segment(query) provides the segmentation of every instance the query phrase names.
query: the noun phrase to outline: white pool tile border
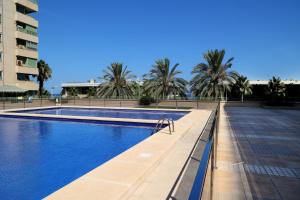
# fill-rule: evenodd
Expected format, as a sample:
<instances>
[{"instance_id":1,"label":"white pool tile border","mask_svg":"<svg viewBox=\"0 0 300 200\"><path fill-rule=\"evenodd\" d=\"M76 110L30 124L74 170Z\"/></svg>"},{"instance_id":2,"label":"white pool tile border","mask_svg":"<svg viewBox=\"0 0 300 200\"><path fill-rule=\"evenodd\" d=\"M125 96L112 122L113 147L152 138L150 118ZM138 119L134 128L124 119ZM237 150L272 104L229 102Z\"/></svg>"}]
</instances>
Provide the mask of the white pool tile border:
<instances>
[{"instance_id":1,"label":"white pool tile border","mask_svg":"<svg viewBox=\"0 0 300 200\"><path fill-rule=\"evenodd\" d=\"M46 118L57 119L57 120L61 119L78 120L84 120L103 121L122 122L141 123L157 124L158 120L141 119L123 118L98 117L86 116L82 116L60 115L43 114L25 113L15 113L18 111L24 111L35 110L44 109L65 108L77 108L102 109L111 109L120 110L120 108L116 107L100 107L78 106L48 106L46 107L38 107L26 108L10 109L2 111L0 111L0 116L12 116L29 117ZM153 109L135 108L123 107L122 109L127 110L125 109L136 110L151 110L170 111L174 111L172 112L181 111L190 112L193 110L188 110L160 109Z\"/></svg>"}]
</instances>

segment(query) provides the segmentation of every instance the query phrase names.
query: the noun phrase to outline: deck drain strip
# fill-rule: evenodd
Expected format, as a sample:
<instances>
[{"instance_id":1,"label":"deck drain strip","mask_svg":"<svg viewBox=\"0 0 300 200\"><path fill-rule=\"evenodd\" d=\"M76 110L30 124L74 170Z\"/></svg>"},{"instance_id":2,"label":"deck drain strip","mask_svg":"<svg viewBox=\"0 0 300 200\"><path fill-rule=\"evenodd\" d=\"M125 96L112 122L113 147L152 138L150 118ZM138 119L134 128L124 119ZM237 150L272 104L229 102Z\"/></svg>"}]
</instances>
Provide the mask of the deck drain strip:
<instances>
[{"instance_id":1,"label":"deck drain strip","mask_svg":"<svg viewBox=\"0 0 300 200\"><path fill-rule=\"evenodd\" d=\"M250 141L250 144L252 149L255 154L262 155L279 155L286 156L297 157L300 155L298 155L292 150L287 146L281 145L262 144L258 144L254 142Z\"/></svg>"},{"instance_id":2,"label":"deck drain strip","mask_svg":"<svg viewBox=\"0 0 300 200\"><path fill-rule=\"evenodd\" d=\"M249 135L235 134L235 137L240 138L258 139L265 139L280 140L291 140L295 141L295 140L299 141L299 139L297 138L286 137L278 136L274 136L258 135Z\"/></svg>"},{"instance_id":3,"label":"deck drain strip","mask_svg":"<svg viewBox=\"0 0 300 200\"><path fill-rule=\"evenodd\" d=\"M233 164L229 162L223 161L219 161L217 164L219 170L234 172L238 173L240 170L239 165L241 164L243 165L246 172L253 174L265 175L276 176L285 177L296 178L300 179L300 169L290 168L281 167L275 166L263 165L259 165L247 164L239 163Z\"/></svg>"},{"instance_id":4,"label":"deck drain strip","mask_svg":"<svg viewBox=\"0 0 300 200\"><path fill-rule=\"evenodd\" d=\"M296 178L300 178L300 174L298 169L288 168L274 166L258 165L244 164L244 167L247 172L254 174L258 174L274 176L278 176Z\"/></svg>"}]
</instances>

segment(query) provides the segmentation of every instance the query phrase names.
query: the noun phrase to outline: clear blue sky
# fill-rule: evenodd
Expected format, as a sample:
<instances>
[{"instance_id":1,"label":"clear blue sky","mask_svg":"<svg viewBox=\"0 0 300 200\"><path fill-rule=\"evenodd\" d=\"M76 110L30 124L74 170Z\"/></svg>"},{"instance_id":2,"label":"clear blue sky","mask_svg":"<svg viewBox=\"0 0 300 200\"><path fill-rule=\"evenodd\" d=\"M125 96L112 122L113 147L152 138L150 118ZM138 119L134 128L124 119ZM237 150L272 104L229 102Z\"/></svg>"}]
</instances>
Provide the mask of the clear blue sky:
<instances>
[{"instance_id":1,"label":"clear blue sky","mask_svg":"<svg viewBox=\"0 0 300 200\"><path fill-rule=\"evenodd\" d=\"M190 80L192 67L203 61L202 54L209 49L226 49L226 56L235 58L233 68L250 79L268 79L274 75L279 76L283 79L300 79L300 0L294 0L199 0L89 0L85 1L55 0L40 0L38 17L40 22L39 34L40 38L39 50L41 59L46 60L53 69L53 79L46 84L48 88L56 85L60 86L61 82L86 81L91 78L96 78L100 76L104 68L114 61L123 62L139 77L148 72L155 59L166 57L170 58L173 63L178 62L185 78Z\"/></svg>"}]
</instances>

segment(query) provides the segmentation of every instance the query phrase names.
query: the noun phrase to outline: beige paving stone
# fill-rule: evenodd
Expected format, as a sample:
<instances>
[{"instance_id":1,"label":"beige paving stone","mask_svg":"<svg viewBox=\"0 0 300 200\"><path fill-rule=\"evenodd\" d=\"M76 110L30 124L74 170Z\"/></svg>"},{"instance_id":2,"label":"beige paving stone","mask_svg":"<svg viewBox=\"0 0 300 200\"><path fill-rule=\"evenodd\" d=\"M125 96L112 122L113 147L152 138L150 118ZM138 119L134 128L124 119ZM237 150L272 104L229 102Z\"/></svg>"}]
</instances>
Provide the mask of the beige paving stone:
<instances>
[{"instance_id":1,"label":"beige paving stone","mask_svg":"<svg viewBox=\"0 0 300 200\"><path fill-rule=\"evenodd\" d=\"M84 177L77 181L76 184L72 184L72 187L70 187L64 188L64 192L60 192L60 191L54 193L50 196L47 197L47 199L52 200L64 200L68 199L77 200L87 199L91 200L104 199L108 199L112 200L117 199L119 198L121 193L127 190L128 186L126 185L119 184L115 182L112 182L104 181L96 179Z\"/></svg>"},{"instance_id":2,"label":"beige paving stone","mask_svg":"<svg viewBox=\"0 0 300 200\"><path fill-rule=\"evenodd\" d=\"M221 107L220 126L220 133L218 141L217 158L217 167L214 172L213 198L215 200L228 200L226 199L235 200L252 199L252 197L249 191L250 191L245 175L244 171L240 169L240 167L235 165L241 162L241 160L236 144L232 138L232 133L229 125L226 116L224 116L224 107Z\"/></svg>"}]
</instances>

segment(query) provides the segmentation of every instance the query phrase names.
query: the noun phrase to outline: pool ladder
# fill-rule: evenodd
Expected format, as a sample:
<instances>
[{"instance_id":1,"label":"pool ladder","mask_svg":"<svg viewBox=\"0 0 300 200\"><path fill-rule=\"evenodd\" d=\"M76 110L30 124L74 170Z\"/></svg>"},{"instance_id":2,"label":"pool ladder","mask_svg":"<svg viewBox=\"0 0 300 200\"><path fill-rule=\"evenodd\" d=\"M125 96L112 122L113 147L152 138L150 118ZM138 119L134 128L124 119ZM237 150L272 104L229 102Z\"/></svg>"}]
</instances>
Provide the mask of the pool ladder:
<instances>
[{"instance_id":1,"label":"pool ladder","mask_svg":"<svg viewBox=\"0 0 300 200\"><path fill-rule=\"evenodd\" d=\"M169 132L171 135L173 131L174 132L175 131L174 120L172 119L167 118L163 118L159 120L158 121L151 135L152 135L162 129L162 128L165 123L166 120L167 123L168 128L169 126Z\"/></svg>"}]
</instances>

